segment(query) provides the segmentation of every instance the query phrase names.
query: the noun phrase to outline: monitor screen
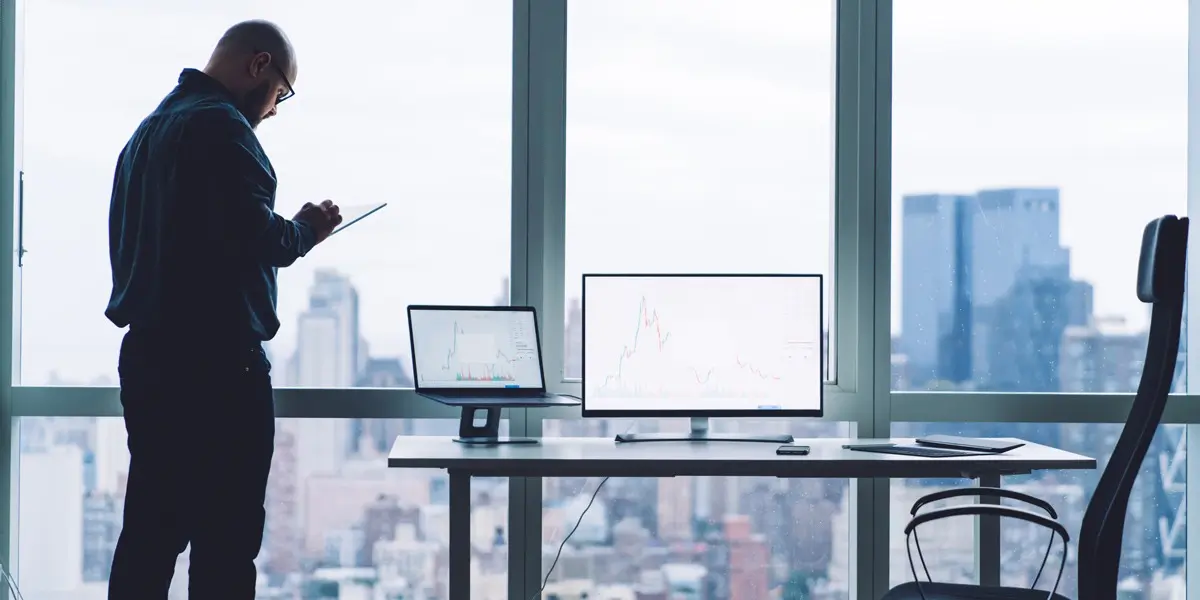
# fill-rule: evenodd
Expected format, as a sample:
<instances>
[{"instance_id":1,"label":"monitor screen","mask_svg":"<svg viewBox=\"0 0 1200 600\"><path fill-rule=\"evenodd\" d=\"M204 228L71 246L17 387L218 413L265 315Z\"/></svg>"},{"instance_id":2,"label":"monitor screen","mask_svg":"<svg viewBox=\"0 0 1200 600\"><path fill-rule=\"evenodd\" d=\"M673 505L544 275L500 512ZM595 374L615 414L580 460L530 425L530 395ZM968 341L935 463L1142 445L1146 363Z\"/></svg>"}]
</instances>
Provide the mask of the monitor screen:
<instances>
[{"instance_id":1,"label":"monitor screen","mask_svg":"<svg viewBox=\"0 0 1200 600\"><path fill-rule=\"evenodd\" d=\"M534 314L533 310L511 309L486 310L481 309L420 308L409 309L409 317L415 378L418 388L441 389L520 389L544 387Z\"/></svg>"},{"instance_id":2,"label":"monitor screen","mask_svg":"<svg viewBox=\"0 0 1200 600\"><path fill-rule=\"evenodd\" d=\"M822 409L822 278L817 275L790 276L634 275L585 275L583 284L584 410L588 413L672 412L681 416L711 413L761 411L799 411L817 415Z\"/></svg>"}]
</instances>

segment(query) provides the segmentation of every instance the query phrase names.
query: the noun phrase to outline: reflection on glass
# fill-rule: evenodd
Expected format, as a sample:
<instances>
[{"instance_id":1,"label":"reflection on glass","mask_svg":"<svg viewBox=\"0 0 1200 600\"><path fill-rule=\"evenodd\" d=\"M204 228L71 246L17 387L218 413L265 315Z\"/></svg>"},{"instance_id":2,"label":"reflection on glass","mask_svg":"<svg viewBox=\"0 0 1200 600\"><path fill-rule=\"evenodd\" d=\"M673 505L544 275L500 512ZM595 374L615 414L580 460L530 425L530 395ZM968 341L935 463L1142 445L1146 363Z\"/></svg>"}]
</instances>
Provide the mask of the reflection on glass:
<instances>
[{"instance_id":1,"label":"reflection on glass","mask_svg":"<svg viewBox=\"0 0 1200 600\"><path fill-rule=\"evenodd\" d=\"M1079 392L1129 392L1135 390L1145 349L1149 310L1136 299L1134 285L1143 226L1155 217L1186 212L1188 4L1185 0L1151 0L1132 13L1125 4L1111 2L1014 0L983 5L946 0L898 3L894 15L893 180L892 389L916 391ZM1179 391L1187 348L1181 348Z\"/></svg>"},{"instance_id":2,"label":"reflection on glass","mask_svg":"<svg viewBox=\"0 0 1200 600\"><path fill-rule=\"evenodd\" d=\"M1185 425L1162 425L1157 432L1132 493L1122 542L1121 587L1137 598L1183 598L1186 542L1184 508L1186 492L1186 446ZM1077 572L1076 541L1084 512L1123 425L1116 424L968 423L897 423L892 427L896 436L914 436L938 433L979 437L1015 437L1097 458L1100 468L1093 471L1048 471L1004 479L1003 485L1051 502L1073 539L1059 593L1074 597L1078 578L1087 574ZM974 562L975 534L970 517L920 529L920 543L934 580L965 583L977 581ZM1003 585L1028 586L1034 582L1051 535L1046 529L1030 524L1002 519L1001 571ZM894 480L891 487L890 577L892 585L911 580L902 527L910 520L909 511L917 498L939 489L975 485L968 480ZM1053 584L1062 546L1056 541L1046 568L1037 586L1048 590Z\"/></svg>"}]
</instances>

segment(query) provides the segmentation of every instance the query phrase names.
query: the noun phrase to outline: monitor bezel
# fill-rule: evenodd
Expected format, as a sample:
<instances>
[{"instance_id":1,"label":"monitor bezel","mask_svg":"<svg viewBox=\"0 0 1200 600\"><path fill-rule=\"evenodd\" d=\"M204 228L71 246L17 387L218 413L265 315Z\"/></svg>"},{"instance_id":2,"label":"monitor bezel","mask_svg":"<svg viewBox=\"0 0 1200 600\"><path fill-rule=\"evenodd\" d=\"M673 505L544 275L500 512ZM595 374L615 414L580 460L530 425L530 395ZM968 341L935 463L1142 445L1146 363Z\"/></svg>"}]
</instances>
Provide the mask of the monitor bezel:
<instances>
[{"instance_id":1,"label":"monitor bezel","mask_svg":"<svg viewBox=\"0 0 1200 600\"><path fill-rule=\"evenodd\" d=\"M518 397L546 394L548 385L544 368L544 359L540 333L540 326L536 309L532 306L502 306L490 305L484 306L415 304L407 306L408 334L410 341L410 361L412 365L414 389L418 392L447 396L475 396L485 393L490 395ZM481 312L527 312L533 315L535 338L538 356L538 365L542 385L538 388L530 387L513 388L493 387L444 388L436 387L424 387L420 384L415 347L415 337L412 330L412 316L414 311Z\"/></svg>"},{"instance_id":2,"label":"monitor bezel","mask_svg":"<svg viewBox=\"0 0 1200 600\"><path fill-rule=\"evenodd\" d=\"M586 300L588 279L641 278L662 278L763 279L816 279L819 291L818 331L824 336L824 278L823 274L801 273L584 273L582 277L581 300L582 317L581 330L581 383L580 394L582 417L587 418L760 418L819 418L824 416L826 351L824 339L819 340L820 359L818 363L819 376L822 383L819 392L819 405L817 409L743 410L614 410L590 409L587 399L587 362L586 358L587 336Z\"/></svg>"}]
</instances>

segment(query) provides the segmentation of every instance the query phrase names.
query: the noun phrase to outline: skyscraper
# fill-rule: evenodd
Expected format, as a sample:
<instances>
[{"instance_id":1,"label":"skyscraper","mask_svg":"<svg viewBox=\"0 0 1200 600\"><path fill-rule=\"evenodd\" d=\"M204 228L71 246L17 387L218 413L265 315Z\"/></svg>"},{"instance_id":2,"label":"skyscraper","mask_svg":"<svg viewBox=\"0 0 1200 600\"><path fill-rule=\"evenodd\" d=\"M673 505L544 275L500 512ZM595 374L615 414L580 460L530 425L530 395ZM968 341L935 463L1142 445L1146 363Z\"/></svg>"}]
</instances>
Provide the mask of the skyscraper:
<instances>
[{"instance_id":1,"label":"skyscraper","mask_svg":"<svg viewBox=\"0 0 1200 600\"><path fill-rule=\"evenodd\" d=\"M973 310L971 332L971 378L977 386L996 391L1058 391L1058 348L1068 320L1068 305L1072 303L1069 250L1060 245L1060 192L1054 188L1012 188L980 191L977 195L978 211L971 223L971 263L973 278L969 299ZM1040 369L1035 373L1023 369L1035 365Z\"/></svg>"},{"instance_id":2,"label":"skyscraper","mask_svg":"<svg viewBox=\"0 0 1200 600\"><path fill-rule=\"evenodd\" d=\"M328 388L351 387L358 383L367 363L366 346L360 332L358 292L347 277L334 270L322 269L315 272L309 295L309 307L298 317L296 349L289 363L287 382L291 386ZM277 447L272 476L277 481L273 488L275 501L291 506L291 510L272 526L286 540L297 531L303 539L303 524L307 522L307 486L312 476L337 474L345 460L355 449L356 440L351 438L349 421L339 419L294 419L281 421L277 431ZM288 440L286 448L280 448L280 440ZM279 557L283 564L295 559Z\"/></svg>"},{"instance_id":3,"label":"skyscraper","mask_svg":"<svg viewBox=\"0 0 1200 600\"><path fill-rule=\"evenodd\" d=\"M334 270L317 270L309 294L309 308L299 316L297 327L297 343L287 382L292 386L333 388L354 386L365 365L366 357L360 355L363 344L359 326L359 294L348 278Z\"/></svg>"},{"instance_id":4,"label":"skyscraper","mask_svg":"<svg viewBox=\"0 0 1200 600\"><path fill-rule=\"evenodd\" d=\"M971 236L975 232L971 222L975 211L975 197L962 195L927 194L906 196L903 202L902 278L901 291L902 326L901 347L907 358L908 375L912 384L918 388L934 378L958 382L968 381L971 376L971 354L969 350L972 314L970 297L973 273Z\"/></svg>"},{"instance_id":5,"label":"skyscraper","mask_svg":"<svg viewBox=\"0 0 1200 600\"><path fill-rule=\"evenodd\" d=\"M929 194L904 197L903 216L901 345L908 377L915 388L925 388L934 378L961 386L1012 391L1058 391L1058 349L1066 325L1086 323L1091 315L1091 287L1070 280L1068 250L1060 245L1059 190L1052 188L1014 188L979 191L975 196ZM1025 368L1037 363L1038 369Z\"/></svg>"}]
</instances>

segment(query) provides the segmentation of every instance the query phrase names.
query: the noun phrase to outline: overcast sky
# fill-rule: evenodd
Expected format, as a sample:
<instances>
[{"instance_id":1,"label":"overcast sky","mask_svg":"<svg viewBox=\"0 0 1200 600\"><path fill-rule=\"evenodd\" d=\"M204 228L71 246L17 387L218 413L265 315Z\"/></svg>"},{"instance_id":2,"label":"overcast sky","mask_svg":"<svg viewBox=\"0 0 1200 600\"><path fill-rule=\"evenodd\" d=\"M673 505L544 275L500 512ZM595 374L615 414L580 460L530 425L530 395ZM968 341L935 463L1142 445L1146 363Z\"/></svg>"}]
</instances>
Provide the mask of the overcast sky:
<instances>
[{"instance_id":1,"label":"overcast sky","mask_svg":"<svg viewBox=\"0 0 1200 600\"><path fill-rule=\"evenodd\" d=\"M362 298L362 326L373 355L406 356L405 305L418 302L491 303L509 269L511 170L511 3L501 0L346 0L335 12L318 0L211 0L204 2L37 0L25 2L24 159L26 183L22 374L24 384L43 384L51 371L84 384L100 375L114 376L120 332L102 316L110 287L106 223L113 165L123 142L187 67L201 67L225 27L243 18L268 17L285 26L300 54L297 94L259 133L280 177L277 210L289 218L302 203L329 197L345 205L387 200L392 206L326 243L280 276L282 329L272 349L277 365L293 351L296 317L305 306L314 268L337 268L351 277ZM832 158L833 11L831 2L814 0L572 0L569 13L567 182L567 292L573 297L582 271L828 271ZM1114 0L896 0L893 194L972 191L987 187L1056 186L1062 188L1062 241L1072 248L1072 274L1095 283L1097 312L1146 321L1132 291L1141 226L1153 216L1186 210L1187 0L1145 0L1136 7ZM896 209L893 248L898 252L901 233ZM893 302L893 331L899 331L898 302Z\"/></svg>"}]
</instances>

